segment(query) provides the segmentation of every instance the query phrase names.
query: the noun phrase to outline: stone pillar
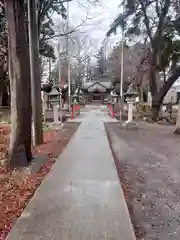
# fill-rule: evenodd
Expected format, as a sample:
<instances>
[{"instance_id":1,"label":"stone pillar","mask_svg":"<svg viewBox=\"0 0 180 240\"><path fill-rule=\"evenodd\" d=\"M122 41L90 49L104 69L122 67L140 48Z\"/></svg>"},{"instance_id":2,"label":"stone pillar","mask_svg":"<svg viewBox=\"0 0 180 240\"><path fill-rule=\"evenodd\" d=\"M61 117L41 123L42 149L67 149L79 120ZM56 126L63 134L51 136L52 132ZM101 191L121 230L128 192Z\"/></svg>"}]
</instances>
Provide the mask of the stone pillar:
<instances>
[{"instance_id":1,"label":"stone pillar","mask_svg":"<svg viewBox=\"0 0 180 240\"><path fill-rule=\"evenodd\" d=\"M130 128L137 128L137 123L133 121L133 105L135 101L135 98L127 98L128 110L128 119L123 125L126 129L128 128L132 129Z\"/></svg>"},{"instance_id":2,"label":"stone pillar","mask_svg":"<svg viewBox=\"0 0 180 240\"><path fill-rule=\"evenodd\" d=\"M58 107L57 103L54 103L52 104L53 108L53 115L54 123L58 124L59 122L59 114Z\"/></svg>"},{"instance_id":3,"label":"stone pillar","mask_svg":"<svg viewBox=\"0 0 180 240\"><path fill-rule=\"evenodd\" d=\"M128 122L132 122L133 120L133 101L131 100L127 100L128 106Z\"/></svg>"},{"instance_id":4,"label":"stone pillar","mask_svg":"<svg viewBox=\"0 0 180 240\"><path fill-rule=\"evenodd\" d=\"M148 91L148 106L151 107L152 107L152 98L151 93L152 92Z\"/></svg>"},{"instance_id":5,"label":"stone pillar","mask_svg":"<svg viewBox=\"0 0 180 240\"><path fill-rule=\"evenodd\" d=\"M44 123L46 123L46 110L48 109L47 102L47 95L44 91L43 93L43 113L44 119Z\"/></svg>"},{"instance_id":6,"label":"stone pillar","mask_svg":"<svg viewBox=\"0 0 180 240\"><path fill-rule=\"evenodd\" d=\"M62 90L60 87L60 121L62 124L63 114L63 110L62 97Z\"/></svg>"},{"instance_id":7,"label":"stone pillar","mask_svg":"<svg viewBox=\"0 0 180 240\"><path fill-rule=\"evenodd\" d=\"M64 108L67 112L68 110L68 103L66 101L64 104Z\"/></svg>"}]
</instances>

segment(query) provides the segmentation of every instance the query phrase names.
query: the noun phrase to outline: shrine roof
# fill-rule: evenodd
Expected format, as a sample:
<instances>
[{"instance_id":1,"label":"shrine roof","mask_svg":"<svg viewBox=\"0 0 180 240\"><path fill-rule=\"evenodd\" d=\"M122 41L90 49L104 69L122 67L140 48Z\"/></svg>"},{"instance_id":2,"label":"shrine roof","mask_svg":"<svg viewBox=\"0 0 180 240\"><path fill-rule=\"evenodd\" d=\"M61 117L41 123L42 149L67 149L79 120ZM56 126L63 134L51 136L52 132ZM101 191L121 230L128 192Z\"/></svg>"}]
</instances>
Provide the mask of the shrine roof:
<instances>
[{"instance_id":1,"label":"shrine roof","mask_svg":"<svg viewBox=\"0 0 180 240\"><path fill-rule=\"evenodd\" d=\"M85 82L82 87L82 88L87 89L88 89L96 85L100 85L102 87L106 89L110 89L112 87L112 83L110 81L106 82L102 81L95 81L91 82Z\"/></svg>"}]
</instances>

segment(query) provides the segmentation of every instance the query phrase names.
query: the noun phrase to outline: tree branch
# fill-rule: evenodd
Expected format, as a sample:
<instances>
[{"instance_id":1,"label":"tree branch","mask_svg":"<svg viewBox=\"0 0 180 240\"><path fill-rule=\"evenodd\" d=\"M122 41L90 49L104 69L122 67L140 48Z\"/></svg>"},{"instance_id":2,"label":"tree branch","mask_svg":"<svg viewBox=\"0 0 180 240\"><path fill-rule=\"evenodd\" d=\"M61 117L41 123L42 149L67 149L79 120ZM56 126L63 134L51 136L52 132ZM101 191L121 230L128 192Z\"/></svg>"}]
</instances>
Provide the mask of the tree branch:
<instances>
[{"instance_id":1,"label":"tree branch","mask_svg":"<svg viewBox=\"0 0 180 240\"><path fill-rule=\"evenodd\" d=\"M155 1L156 5L156 13L158 17L160 16L159 5L159 0L157 0Z\"/></svg>"},{"instance_id":2,"label":"tree branch","mask_svg":"<svg viewBox=\"0 0 180 240\"><path fill-rule=\"evenodd\" d=\"M42 22L45 16L51 7L52 7L54 0L49 0L46 2L47 3L43 5L43 3L40 4L38 11L38 26L40 30L41 21ZM60 3L62 4L66 2L68 2L68 0L62 0Z\"/></svg>"},{"instance_id":3,"label":"tree branch","mask_svg":"<svg viewBox=\"0 0 180 240\"><path fill-rule=\"evenodd\" d=\"M42 4L41 3L38 13L39 11L38 20L39 23L42 22L43 19L49 9L52 5L53 4L53 0L51 0L47 1L44 5Z\"/></svg>"},{"instance_id":4,"label":"tree branch","mask_svg":"<svg viewBox=\"0 0 180 240\"><path fill-rule=\"evenodd\" d=\"M159 18L159 22L157 28L157 29L155 36L156 34L159 38L161 36L163 31L164 31L164 26L165 18L168 12L170 6L171 0L165 0L165 2L160 14Z\"/></svg>"},{"instance_id":5,"label":"tree branch","mask_svg":"<svg viewBox=\"0 0 180 240\"><path fill-rule=\"evenodd\" d=\"M150 27L149 19L146 12L147 9L144 5L143 1L141 0L139 0L142 10L143 11L144 19L147 31L148 36L152 45L153 42L152 33Z\"/></svg>"},{"instance_id":6,"label":"tree branch","mask_svg":"<svg viewBox=\"0 0 180 240\"><path fill-rule=\"evenodd\" d=\"M161 104L165 96L171 87L174 83L180 76L180 66L178 66L175 71L173 71L172 75L171 75L163 85L163 86L160 90L158 94L158 100L160 104Z\"/></svg>"},{"instance_id":7,"label":"tree branch","mask_svg":"<svg viewBox=\"0 0 180 240\"><path fill-rule=\"evenodd\" d=\"M78 28L82 26L88 18L87 16L86 19L85 19L78 25L72 30L70 31L69 32L56 34L50 37L42 39L45 41L56 38L57 37L65 36L74 33L72 32L76 32L78 29Z\"/></svg>"}]
</instances>

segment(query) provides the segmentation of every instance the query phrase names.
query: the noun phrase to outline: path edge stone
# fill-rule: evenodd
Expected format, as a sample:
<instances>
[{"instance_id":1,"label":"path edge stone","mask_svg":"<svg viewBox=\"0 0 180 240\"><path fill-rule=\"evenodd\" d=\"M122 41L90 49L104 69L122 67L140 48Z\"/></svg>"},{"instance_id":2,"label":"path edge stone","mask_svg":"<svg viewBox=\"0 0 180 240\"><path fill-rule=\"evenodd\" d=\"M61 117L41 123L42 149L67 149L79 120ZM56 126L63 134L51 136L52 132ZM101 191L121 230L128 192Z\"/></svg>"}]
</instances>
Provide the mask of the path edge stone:
<instances>
[{"instance_id":1,"label":"path edge stone","mask_svg":"<svg viewBox=\"0 0 180 240\"><path fill-rule=\"evenodd\" d=\"M119 182L121 190L123 196L124 206L126 209L125 213L126 212L127 213L126 218L130 220L129 221L131 224L131 226L129 230L130 231L132 232L132 236L134 236L134 240L136 239L135 231L134 228L130 214L128 205L127 204L124 193L121 182L118 172L117 165L117 160L118 162L117 156L112 146L111 133L110 133L106 124L108 124L108 122L105 122L104 125L107 136L107 141L108 139L109 146L111 150L112 155L114 160L114 162L116 169L119 180Z\"/></svg>"}]
</instances>

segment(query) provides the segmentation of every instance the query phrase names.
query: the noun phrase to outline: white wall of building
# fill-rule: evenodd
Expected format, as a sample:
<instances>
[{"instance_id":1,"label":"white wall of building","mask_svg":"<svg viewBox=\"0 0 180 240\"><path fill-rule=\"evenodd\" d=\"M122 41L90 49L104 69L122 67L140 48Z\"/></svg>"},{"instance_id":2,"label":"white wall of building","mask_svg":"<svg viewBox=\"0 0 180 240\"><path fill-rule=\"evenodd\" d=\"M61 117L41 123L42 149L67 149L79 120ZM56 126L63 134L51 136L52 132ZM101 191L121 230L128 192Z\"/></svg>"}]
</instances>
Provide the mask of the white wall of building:
<instances>
[{"instance_id":1,"label":"white wall of building","mask_svg":"<svg viewBox=\"0 0 180 240\"><path fill-rule=\"evenodd\" d=\"M174 105L177 101L177 93L176 88L173 87L171 88L170 89L166 95L164 99L163 103L166 104L170 102L174 103Z\"/></svg>"}]
</instances>

